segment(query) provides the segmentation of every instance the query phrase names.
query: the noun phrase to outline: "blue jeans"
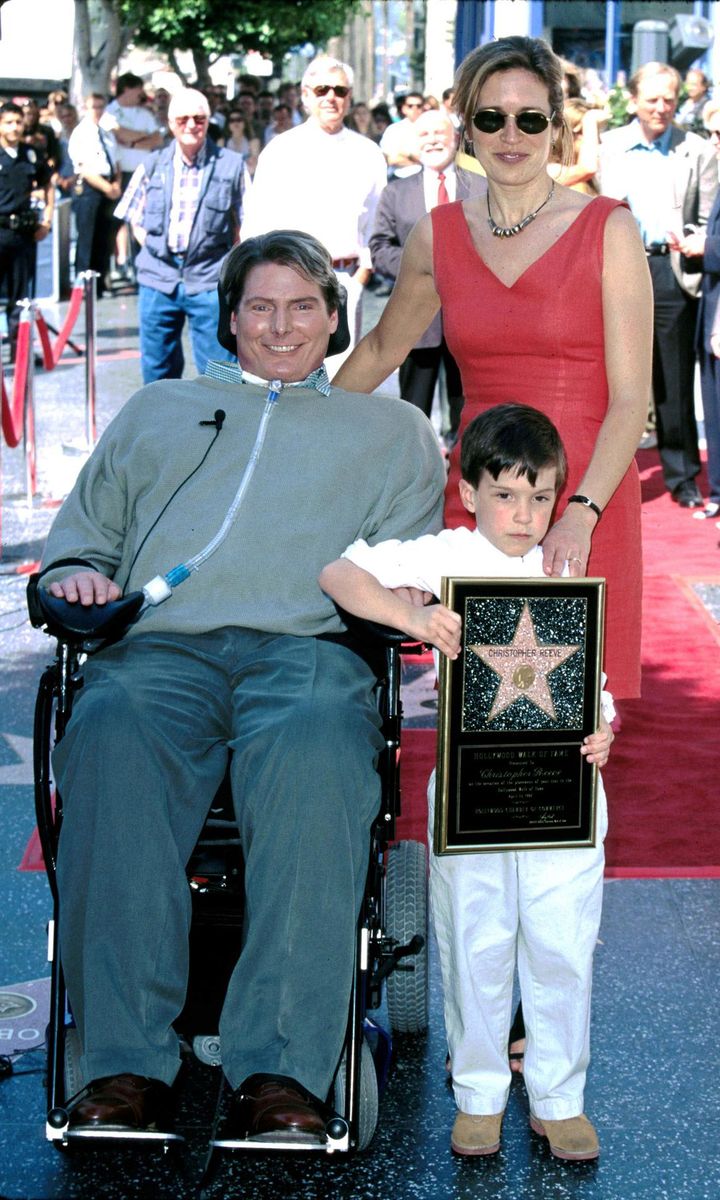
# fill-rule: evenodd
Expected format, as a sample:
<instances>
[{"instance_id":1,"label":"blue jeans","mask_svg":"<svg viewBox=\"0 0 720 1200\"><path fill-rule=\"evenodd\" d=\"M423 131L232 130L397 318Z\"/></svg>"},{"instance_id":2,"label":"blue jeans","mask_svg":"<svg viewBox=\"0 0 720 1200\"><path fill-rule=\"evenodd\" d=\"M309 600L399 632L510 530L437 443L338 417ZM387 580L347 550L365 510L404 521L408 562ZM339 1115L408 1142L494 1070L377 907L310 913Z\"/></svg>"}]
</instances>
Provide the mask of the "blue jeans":
<instances>
[{"instance_id":1,"label":"blue jeans","mask_svg":"<svg viewBox=\"0 0 720 1200\"><path fill-rule=\"evenodd\" d=\"M187 294L184 283L179 283L171 294L167 295L154 288L141 284L139 289L140 348L143 380L145 384L161 379L182 377L184 365L182 345L182 333L186 317L189 321L192 350L196 368L199 374L203 374L208 359L233 361L228 352L222 348L217 340L217 328L219 308L217 294L215 289L191 295Z\"/></svg>"},{"instance_id":2,"label":"blue jeans","mask_svg":"<svg viewBox=\"0 0 720 1200\"><path fill-rule=\"evenodd\" d=\"M187 987L190 896L184 869L232 750L231 783L245 861L246 921L244 948L230 980L221 1020L224 1072L233 1088L256 1072L290 1075L318 1096L326 1096L340 1056L348 1018L356 928L368 862L368 832L380 800L380 781L374 767L383 744L370 667L348 648L318 639L231 628L200 634L138 634L90 658L67 731L52 757L65 805L57 873L62 913L62 961L83 1048L83 1068L89 1080L130 1071L172 1083L179 1067L178 1040L171 1026L183 1006Z\"/></svg>"}]
</instances>

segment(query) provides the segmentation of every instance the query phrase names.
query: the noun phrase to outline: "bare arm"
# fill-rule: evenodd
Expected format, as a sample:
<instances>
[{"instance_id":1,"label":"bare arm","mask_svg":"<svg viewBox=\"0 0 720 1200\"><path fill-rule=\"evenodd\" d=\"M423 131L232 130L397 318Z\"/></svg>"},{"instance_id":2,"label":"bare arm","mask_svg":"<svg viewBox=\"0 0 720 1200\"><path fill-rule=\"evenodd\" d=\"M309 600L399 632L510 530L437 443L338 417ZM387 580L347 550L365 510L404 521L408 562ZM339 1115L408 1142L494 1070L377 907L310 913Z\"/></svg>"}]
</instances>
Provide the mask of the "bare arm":
<instances>
[{"instance_id":1,"label":"bare arm","mask_svg":"<svg viewBox=\"0 0 720 1200\"><path fill-rule=\"evenodd\" d=\"M433 645L451 658L457 658L460 650L461 619L459 615L438 604L418 608L399 594L384 587L373 575L346 559L337 559L324 568L319 577L320 584L324 591L343 608L355 615L398 629L416 639Z\"/></svg>"},{"instance_id":2,"label":"bare arm","mask_svg":"<svg viewBox=\"0 0 720 1200\"><path fill-rule=\"evenodd\" d=\"M429 214L420 220L411 232L403 252L398 279L378 324L358 345L335 377L334 384L350 391L369 393L381 384L404 359L426 329L440 308L440 300L435 289L432 271L432 228Z\"/></svg>"},{"instance_id":3,"label":"bare arm","mask_svg":"<svg viewBox=\"0 0 720 1200\"><path fill-rule=\"evenodd\" d=\"M609 393L608 410L600 428L591 460L577 490L603 509L611 498L633 459L644 427L650 394L652 353L652 292L646 259L635 221L629 211L618 209L610 215L605 228L602 293L605 345L605 361ZM596 514L589 508L576 503L568 506L559 521L554 524L542 544L545 574L560 576L565 560L570 560L570 575L585 575Z\"/></svg>"}]
</instances>

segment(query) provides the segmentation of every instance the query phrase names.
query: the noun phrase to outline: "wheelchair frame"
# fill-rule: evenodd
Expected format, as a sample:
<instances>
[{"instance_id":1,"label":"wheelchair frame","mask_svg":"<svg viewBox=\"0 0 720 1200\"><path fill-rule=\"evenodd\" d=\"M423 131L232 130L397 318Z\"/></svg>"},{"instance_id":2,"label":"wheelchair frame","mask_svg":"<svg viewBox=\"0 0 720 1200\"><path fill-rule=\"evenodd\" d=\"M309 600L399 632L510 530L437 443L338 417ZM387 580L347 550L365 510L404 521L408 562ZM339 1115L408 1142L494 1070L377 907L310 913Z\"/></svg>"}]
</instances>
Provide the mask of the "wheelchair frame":
<instances>
[{"instance_id":1,"label":"wheelchair frame","mask_svg":"<svg viewBox=\"0 0 720 1200\"><path fill-rule=\"evenodd\" d=\"M372 827L365 893L358 924L346 1040L334 1087L335 1106L327 1105L326 1142L235 1140L228 1142L212 1137L210 1149L275 1149L344 1152L366 1148L375 1132L377 1116L377 1092L367 1073L372 1067L365 1030L377 1037L381 1085L386 1077L391 1055L391 1036L366 1017L368 1010L380 1007L385 979L395 972L395 1001L387 994L391 1028L397 1032L420 1033L427 1027L427 855L421 843L404 842L391 847L400 810L399 754L402 712L400 694L400 645L406 653L420 653L424 647L407 645L401 633L363 622L356 624L371 649L378 682L377 693L384 745L377 767L381 782L381 803ZM40 840L53 901L53 915L48 927L48 958L52 965L49 1020L46 1137L61 1147L78 1138L120 1138L161 1142L165 1150L184 1138L169 1131L68 1131L67 1086L70 1017L63 973L56 944L60 914L56 874L57 849L62 818L62 799L53 791L50 758L52 744L62 738L72 710L73 695L82 685L81 665L85 656L116 638L119 618L113 618L112 635L99 645L88 637L93 613L82 613L82 631L67 628L58 614L58 600L50 603L33 575L28 586L28 603L32 624L58 639L54 661L42 673L35 709L34 736L35 807ZM196 862L204 847L237 849L240 838L223 836L235 827L234 820L212 817L207 821L188 871L194 906L204 896L241 892L236 880L222 871L211 880ZM402 911L398 922L387 909L389 891L399 899ZM403 960L417 956L418 987L402 989L416 966ZM212 1048L204 1060L218 1066L221 1056L212 1057L213 1039L206 1036L194 1040ZM111 605L105 605L96 614L106 624ZM402 878L408 863L415 878ZM395 882L392 890L387 887L388 871ZM188 1003L175 1026L182 1026ZM410 897L410 927L406 898Z\"/></svg>"}]
</instances>

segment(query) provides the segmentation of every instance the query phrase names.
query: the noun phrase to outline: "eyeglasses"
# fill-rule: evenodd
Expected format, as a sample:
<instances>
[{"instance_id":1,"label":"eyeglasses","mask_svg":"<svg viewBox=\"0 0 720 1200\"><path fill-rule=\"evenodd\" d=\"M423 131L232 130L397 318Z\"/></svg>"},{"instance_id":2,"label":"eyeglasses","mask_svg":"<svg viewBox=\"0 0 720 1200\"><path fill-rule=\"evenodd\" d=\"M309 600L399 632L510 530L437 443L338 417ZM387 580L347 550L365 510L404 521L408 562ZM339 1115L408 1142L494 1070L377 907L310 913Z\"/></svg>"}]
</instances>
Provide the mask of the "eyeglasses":
<instances>
[{"instance_id":1,"label":"eyeglasses","mask_svg":"<svg viewBox=\"0 0 720 1200\"><path fill-rule=\"evenodd\" d=\"M494 109L480 109L472 116L473 124L478 131L489 134L497 133L505 126L508 116L512 115L519 130L525 134L536 135L544 132L556 114L554 110L549 116L539 111L530 110L521 112L517 114L506 114Z\"/></svg>"},{"instance_id":2,"label":"eyeglasses","mask_svg":"<svg viewBox=\"0 0 720 1200\"><path fill-rule=\"evenodd\" d=\"M402 107L407 108L417 108L419 109L424 107L424 103L420 101L405 101Z\"/></svg>"},{"instance_id":3,"label":"eyeglasses","mask_svg":"<svg viewBox=\"0 0 720 1200\"><path fill-rule=\"evenodd\" d=\"M710 140L720 138L720 129L708 129L708 133Z\"/></svg>"},{"instance_id":4,"label":"eyeglasses","mask_svg":"<svg viewBox=\"0 0 720 1200\"><path fill-rule=\"evenodd\" d=\"M184 127L186 125L191 121L197 125L203 125L207 123L208 119L205 114L197 114L195 115L179 115L174 117L174 121L179 125Z\"/></svg>"},{"instance_id":5,"label":"eyeglasses","mask_svg":"<svg viewBox=\"0 0 720 1200\"><path fill-rule=\"evenodd\" d=\"M311 89L315 96L319 98L325 96L332 91L337 98L344 98L350 93L351 89L349 86L341 85L330 85L324 84L313 86Z\"/></svg>"}]
</instances>

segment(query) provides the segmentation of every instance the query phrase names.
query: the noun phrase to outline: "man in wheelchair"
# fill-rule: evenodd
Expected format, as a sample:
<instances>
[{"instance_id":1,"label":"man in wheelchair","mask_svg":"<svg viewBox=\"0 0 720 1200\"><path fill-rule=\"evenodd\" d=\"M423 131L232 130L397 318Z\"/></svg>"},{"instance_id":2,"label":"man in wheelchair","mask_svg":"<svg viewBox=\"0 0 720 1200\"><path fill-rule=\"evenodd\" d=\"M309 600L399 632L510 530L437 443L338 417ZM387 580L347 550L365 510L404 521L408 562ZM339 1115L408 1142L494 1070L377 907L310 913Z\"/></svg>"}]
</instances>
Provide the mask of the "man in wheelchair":
<instances>
[{"instance_id":1,"label":"man in wheelchair","mask_svg":"<svg viewBox=\"0 0 720 1200\"><path fill-rule=\"evenodd\" d=\"M223 1070L234 1095L227 1135L314 1134L325 1128L321 1114L343 1047L353 969L355 931L368 861L368 835L381 795L374 766L381 744L372 670L352 646L333 604L316 583L321 568L354 541L417 537L440 528L444 469L432 429L420 411L398 400L345 393L330 386L322 361L338 323L339 290L328 253L313 237L282 230L246 241L227 257L220 285L239 364L210 363L202 379L155 382L136 393L109 426L56 519L47 543L42 586L78 606L100 605L145 586L145 607L125 638L88 658L70 722L52 761L64 808L57 867L61 959L83 1052L80 1069L92 1085L70 1112L71 1130L165 1129L180 1055L173 1023L183 1007L187 985L190 897L185 868L228 763L245 860L246 900L244 946L227 989L220 1025Z\"/></svg>"}]
</instances>

